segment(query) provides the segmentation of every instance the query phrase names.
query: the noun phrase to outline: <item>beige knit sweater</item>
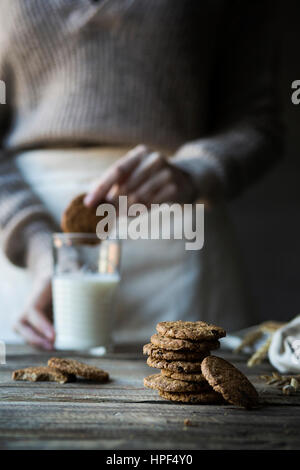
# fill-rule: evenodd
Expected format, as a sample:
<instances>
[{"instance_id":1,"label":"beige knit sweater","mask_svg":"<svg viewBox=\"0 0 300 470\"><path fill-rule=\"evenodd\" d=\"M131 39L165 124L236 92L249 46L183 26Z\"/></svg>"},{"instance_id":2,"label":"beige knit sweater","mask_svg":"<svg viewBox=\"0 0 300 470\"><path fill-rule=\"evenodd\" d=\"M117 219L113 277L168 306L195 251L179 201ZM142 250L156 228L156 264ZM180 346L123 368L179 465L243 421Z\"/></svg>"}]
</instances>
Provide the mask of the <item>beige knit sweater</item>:
<instances>
[{"instance_id":1,"label":"beige knit sweater","mask_svg":"<svg viewBox=\"0 0 300 470\"><path fill-rule=\"evenodd\" d=\"M44 207L24 181L14 165L12 156L27 148L113 144L135 145L142 143L174 153L178 165L190 173L196 184L199 196L204 192L205 173L213 171L221 181L228 197L236 195L275 161L282 151L282 133L276 99L276 44L273 25L274 1L256 0L249 2L227 0L0 0L0 79L5 81L7 89L6 104L0 106L0 220L3 248L11 261L21 266L28 264L36 265L42 252L49 248L49 235L54 227Z\"/></svg>"}]
</instances>

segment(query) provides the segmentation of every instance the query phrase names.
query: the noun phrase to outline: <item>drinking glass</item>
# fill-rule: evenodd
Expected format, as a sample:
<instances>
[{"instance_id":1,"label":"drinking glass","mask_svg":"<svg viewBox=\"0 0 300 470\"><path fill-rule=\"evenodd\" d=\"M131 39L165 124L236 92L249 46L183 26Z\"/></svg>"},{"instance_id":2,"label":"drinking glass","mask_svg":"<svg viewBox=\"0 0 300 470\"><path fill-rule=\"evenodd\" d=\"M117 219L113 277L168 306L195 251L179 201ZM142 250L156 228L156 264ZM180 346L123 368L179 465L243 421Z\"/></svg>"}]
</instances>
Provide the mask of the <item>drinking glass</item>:
<instances>
[{"instance_id":1,"label":"drinking glass","mask_svg":"<svg viewBox=\"0 0 300 470\"><path fill-rule=\"evenodd\" d=\"M83 350L97 348L98 353L103 354L112 349L113 306L116 290L120 280L120 244L118 240L108 240L100 241L95 234L55 233L53 237L53 246L54 268L52 283L53 297L54 325L56 334L55 349L72 350Z\"/></svg>"}]
</instances>

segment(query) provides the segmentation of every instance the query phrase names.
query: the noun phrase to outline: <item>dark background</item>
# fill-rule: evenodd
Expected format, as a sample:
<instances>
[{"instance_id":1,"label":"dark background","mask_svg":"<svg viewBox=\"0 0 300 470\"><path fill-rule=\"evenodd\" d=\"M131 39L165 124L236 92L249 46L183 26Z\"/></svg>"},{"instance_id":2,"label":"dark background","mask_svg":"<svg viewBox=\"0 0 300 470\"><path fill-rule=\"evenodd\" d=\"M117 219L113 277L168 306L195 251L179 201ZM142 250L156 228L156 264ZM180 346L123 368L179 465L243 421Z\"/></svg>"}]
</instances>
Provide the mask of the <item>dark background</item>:
<instances>
[{"instance_id":1,"label":"dark background","mask_svg":"<svg viewBox=\"0 0 300 470\"><path fill-rule=\"evenodd\" d=\"M281 3L278 33L281 37L281 91L286 127L286 147L285 156L279 164L263 179L231 204L231 208L239 242L244 260L250 287L255 302L255 306L261 319L269 319L288 320L300 313L300 157L300 105L296 106L291 103L291 82L300 78L300 0L289 0Z\"/></svg>"}]
</instances>

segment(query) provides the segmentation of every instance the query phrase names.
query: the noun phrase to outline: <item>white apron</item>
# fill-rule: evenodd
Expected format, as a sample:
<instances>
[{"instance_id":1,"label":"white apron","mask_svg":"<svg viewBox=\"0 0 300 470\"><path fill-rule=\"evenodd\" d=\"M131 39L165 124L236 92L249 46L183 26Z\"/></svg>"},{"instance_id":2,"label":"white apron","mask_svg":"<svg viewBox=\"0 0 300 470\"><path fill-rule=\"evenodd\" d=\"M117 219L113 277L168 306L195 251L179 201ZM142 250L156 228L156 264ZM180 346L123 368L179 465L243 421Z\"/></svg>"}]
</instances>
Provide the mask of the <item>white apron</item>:
<instances>
[{"instance_id":1,"label":"white apron","mask_svg":"<svg viewBox=\"0 0 300 470\"><path fill-rule=\"evenodd\" d=\"M203 320L216 323L230 330L238 329L253 323L251 319L243 278L237 257L233 233L225 208L220 206L205 214L205 247L199 251L185 251L185 240L150 240L122 241L122 280L118 291L115 309L115 340L121 342L147 341L155 331L156 322L163 320ZM16 162L26 180L41 199L58 223L67 204L73 197L87 190L92 182L115 161L123 155L127 149L110 147L99 148L26 151L17 157ZM0 339L7 341L17 341L17 337L12 331L11 326L22 310L31 285L27 271L12 266L1 253L0 262Z\"/></svg>"}]
</instances>

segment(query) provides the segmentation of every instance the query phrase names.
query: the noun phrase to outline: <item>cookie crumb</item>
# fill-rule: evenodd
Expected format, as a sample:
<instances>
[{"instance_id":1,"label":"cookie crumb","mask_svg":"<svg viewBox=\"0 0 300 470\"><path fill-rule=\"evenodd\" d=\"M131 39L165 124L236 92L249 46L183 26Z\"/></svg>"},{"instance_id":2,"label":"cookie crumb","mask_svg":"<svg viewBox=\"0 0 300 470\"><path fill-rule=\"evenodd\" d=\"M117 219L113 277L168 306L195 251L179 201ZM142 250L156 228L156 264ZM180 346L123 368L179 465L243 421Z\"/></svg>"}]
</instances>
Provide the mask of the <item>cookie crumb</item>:
<instances>
[{"instance_id":1,"label":"cookie crumb","mask_svg":"<svg viewBox=\"0 0 300 470\"><path fill-rule=\"evenodd\" d=\"M190 419L186 418L184 420L184 426L192 426L192 423Z\"/></svg>"}]
</instances>

